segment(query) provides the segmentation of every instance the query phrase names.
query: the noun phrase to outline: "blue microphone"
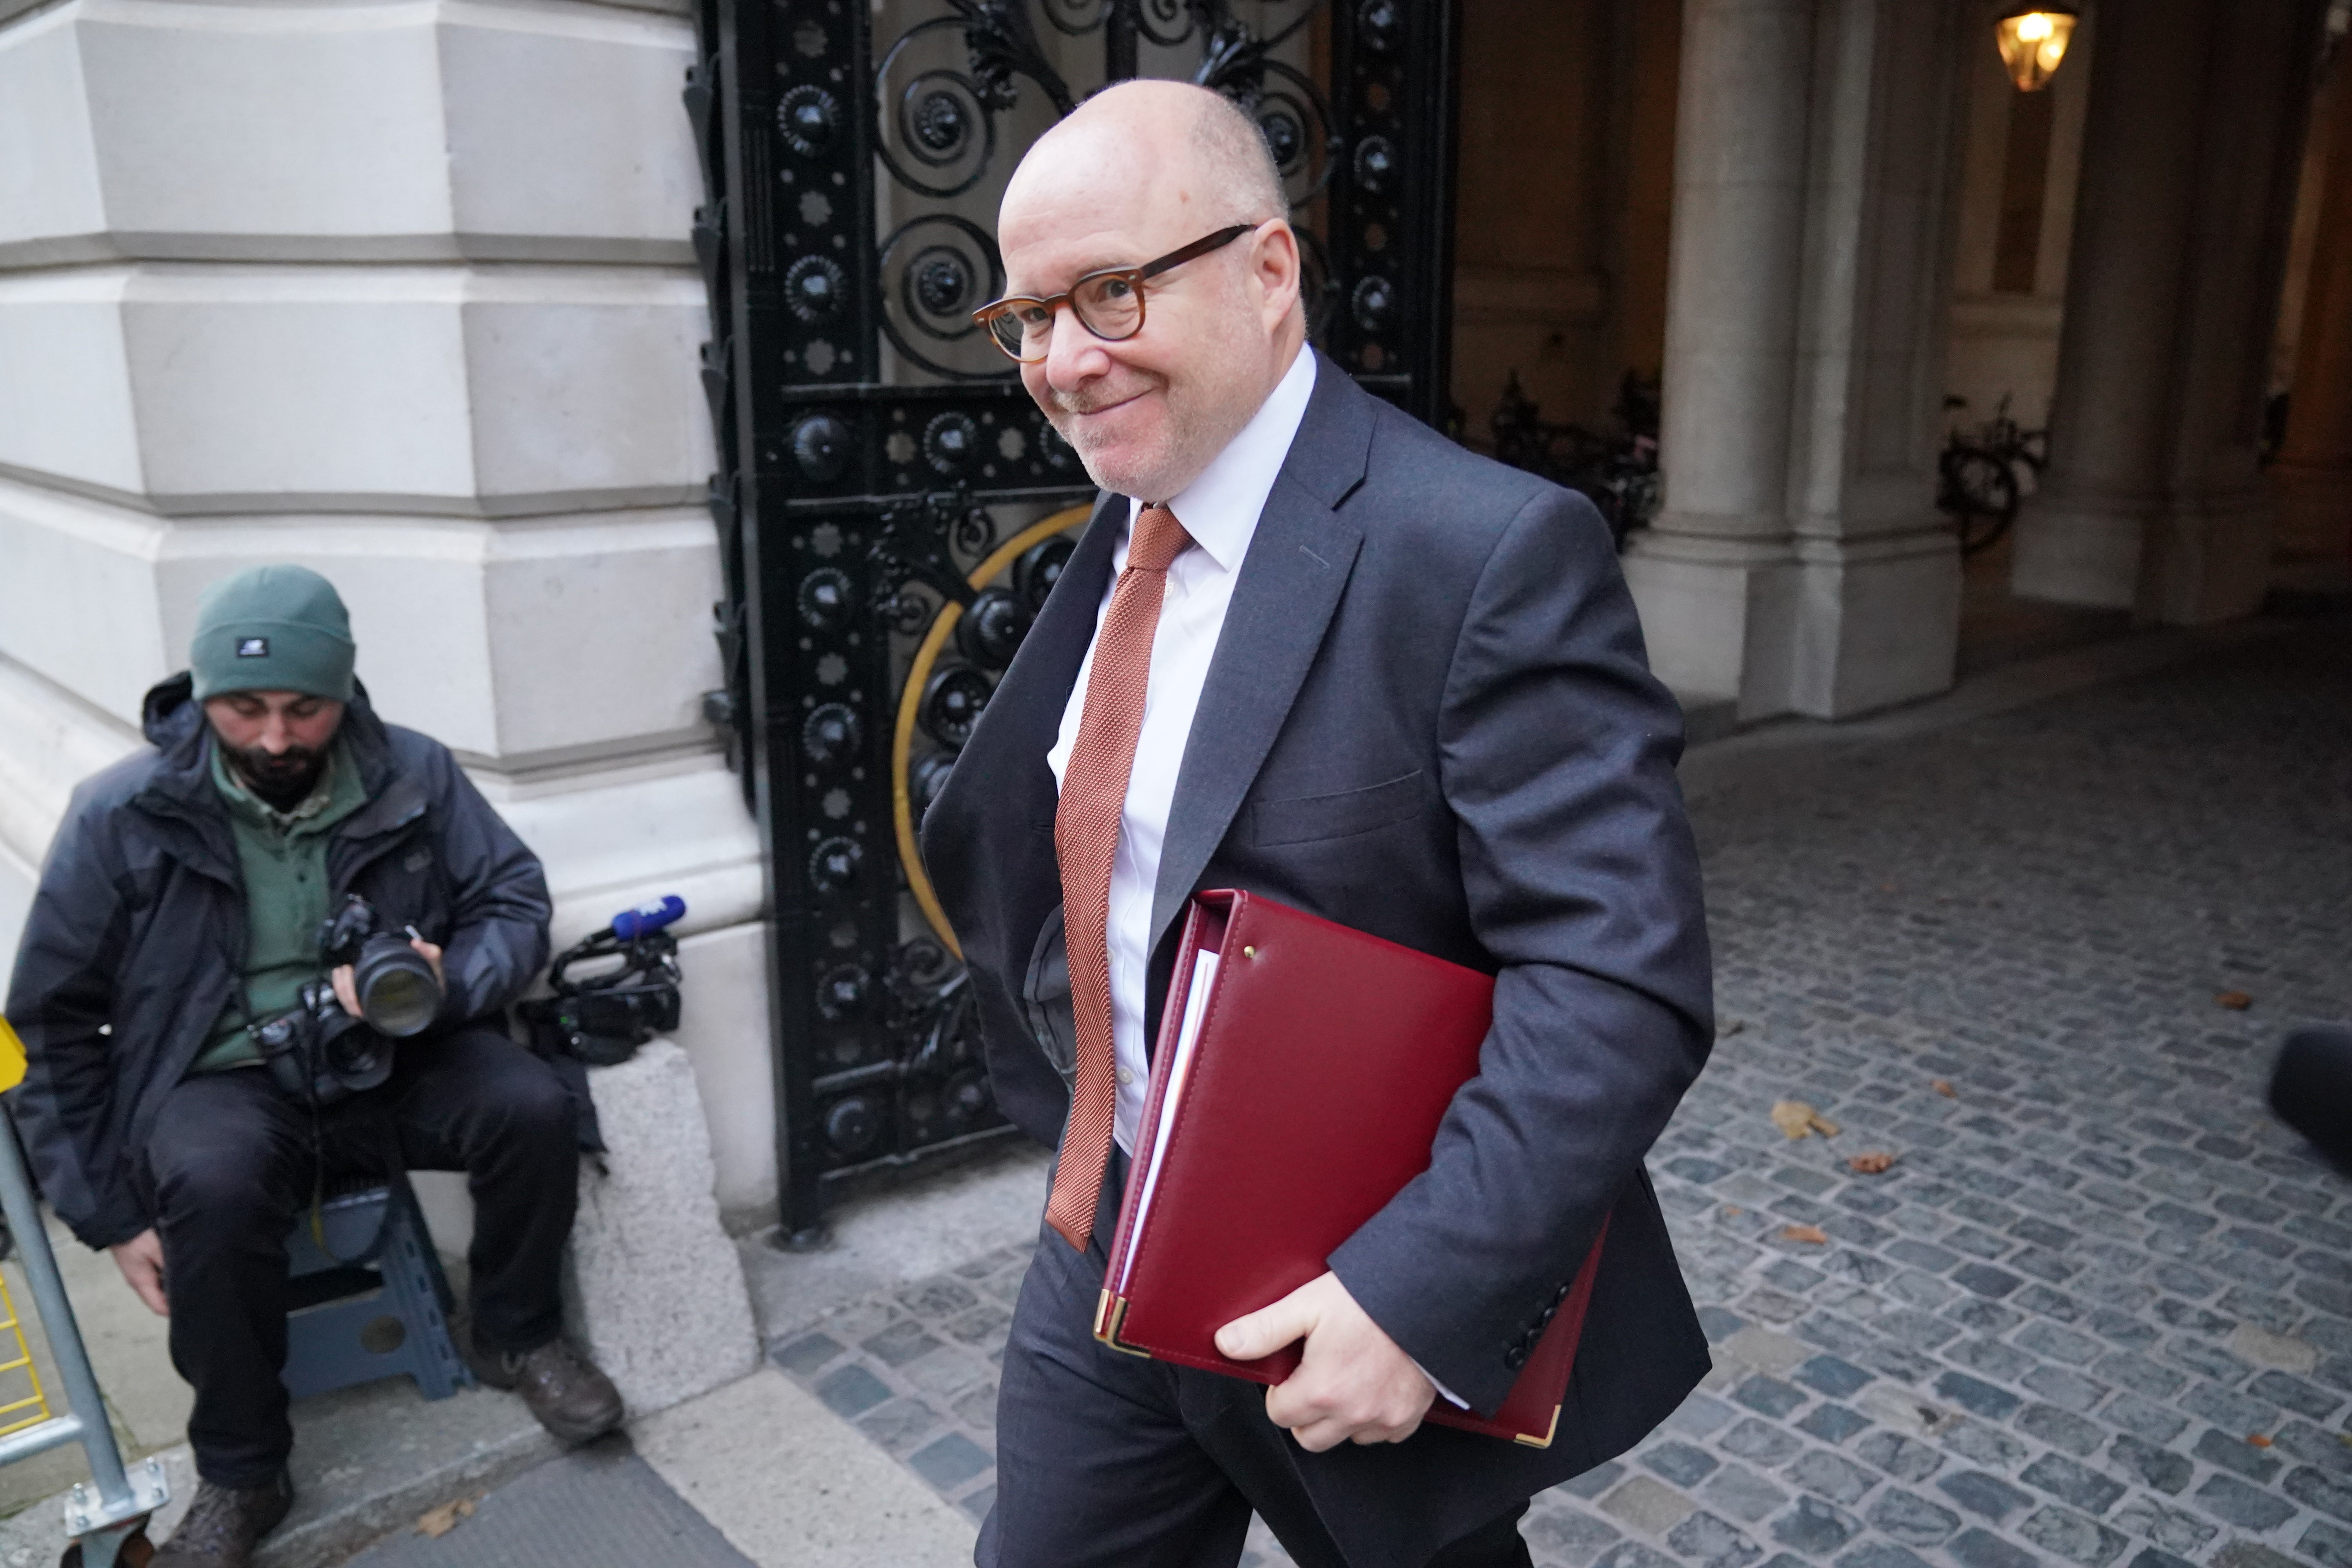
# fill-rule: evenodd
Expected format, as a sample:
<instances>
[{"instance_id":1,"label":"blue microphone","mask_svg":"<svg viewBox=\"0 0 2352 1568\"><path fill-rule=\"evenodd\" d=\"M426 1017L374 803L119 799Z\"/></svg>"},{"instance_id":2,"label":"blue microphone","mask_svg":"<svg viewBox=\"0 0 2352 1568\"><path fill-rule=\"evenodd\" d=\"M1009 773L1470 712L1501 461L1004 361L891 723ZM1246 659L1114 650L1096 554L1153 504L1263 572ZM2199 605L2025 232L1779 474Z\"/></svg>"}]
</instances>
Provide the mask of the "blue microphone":
<instances>
[{"instance_id":1,"label":"blue microphone","mask_svg":"<svg viewBox=\"0 0 2352 1568\"><path fill-rule=\"evenodd\" d=\"M617 914L611 922L612 935L624 942L630 942L669 925L684 916L687 910L686 901L673 893Z\"/></svg>"}]
</instances>

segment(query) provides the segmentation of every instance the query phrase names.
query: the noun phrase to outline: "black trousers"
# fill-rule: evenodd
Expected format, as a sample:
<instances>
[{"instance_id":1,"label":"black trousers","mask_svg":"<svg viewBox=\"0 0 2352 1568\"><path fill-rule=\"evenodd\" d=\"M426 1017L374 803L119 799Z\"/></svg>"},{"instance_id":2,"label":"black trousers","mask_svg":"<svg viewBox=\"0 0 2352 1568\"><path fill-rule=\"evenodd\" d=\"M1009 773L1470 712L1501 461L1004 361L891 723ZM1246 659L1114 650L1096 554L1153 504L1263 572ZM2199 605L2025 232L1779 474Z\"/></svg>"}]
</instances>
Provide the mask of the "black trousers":
<instances>
[{"instance_id":1,"label":"black trousers","mask_svg":"<svg viewBox=\"0 0 2352 1568\"><path fill-rule=\"evenodd\" d=\"M1262 1517L1300 1568L1350 1568L1319 1516L1296 1461L1303 1450L1264 1413L1265 1388L1249 1382L1116 1352L1094 1340L1091 1331L1126 1164L1115 1152L1093 1242L1083 1258L1050 1229L1044 1230L1018 1298L999 1384L996 1494L974 1552L977 1568L1234 1568L1254 1511ZM1426 1568L1528 1568L1532 1561L1517 1528L1525 1502L1426 1559Z\"/></svg>"},{"instance_id":2,"label":"black trousers","mask_svg":"<svg viewBox=\"0 0 2352 1568\"><path fill-rule=\"evenodd\" d=\"M188 1429L199 1475L219 1486L247 1487L266 1482L285 1464L293 1442L281 1373L287 1352L287 1234L312 1202L322 1161L328 1176L381 1171L394 1142L405 1167L467 1171L478 1211L470 1255L474 1339L485 1350L525 1352L553 1340L560 1328L559 1269L578 1200L574 1105L550 1066L492 1027L468 1026L400 1043L392 1079L384 1086L325 1110L317 1120L257 1067L203 1075L181 1082L164 1099L147 1148L146 1178L163 1251L173 1363L196 1393Z\"/></svg>"}]
</instances>

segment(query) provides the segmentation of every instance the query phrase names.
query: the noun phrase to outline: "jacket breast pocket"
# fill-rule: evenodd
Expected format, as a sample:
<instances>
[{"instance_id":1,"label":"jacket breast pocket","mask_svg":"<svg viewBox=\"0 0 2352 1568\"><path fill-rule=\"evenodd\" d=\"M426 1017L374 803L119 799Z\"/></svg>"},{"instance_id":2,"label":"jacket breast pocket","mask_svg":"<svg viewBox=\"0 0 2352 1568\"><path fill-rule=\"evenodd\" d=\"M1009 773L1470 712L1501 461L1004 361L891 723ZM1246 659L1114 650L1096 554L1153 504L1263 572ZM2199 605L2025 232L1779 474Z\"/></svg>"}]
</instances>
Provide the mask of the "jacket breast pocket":
<instances>
[{"instance_id":1,"label":"jacket breast pocket","mask_svg":"<svg viewBox=\"0 0 2352 1568\"><path fill-rule=\"evenodd\" d=\"M1423 770L1361 788L1332 794L1260 802L1253 807L1253 842L1259 847L1347 837L1416 817L1427 805L1428 787Z\"/></svg>"}]
</instances>

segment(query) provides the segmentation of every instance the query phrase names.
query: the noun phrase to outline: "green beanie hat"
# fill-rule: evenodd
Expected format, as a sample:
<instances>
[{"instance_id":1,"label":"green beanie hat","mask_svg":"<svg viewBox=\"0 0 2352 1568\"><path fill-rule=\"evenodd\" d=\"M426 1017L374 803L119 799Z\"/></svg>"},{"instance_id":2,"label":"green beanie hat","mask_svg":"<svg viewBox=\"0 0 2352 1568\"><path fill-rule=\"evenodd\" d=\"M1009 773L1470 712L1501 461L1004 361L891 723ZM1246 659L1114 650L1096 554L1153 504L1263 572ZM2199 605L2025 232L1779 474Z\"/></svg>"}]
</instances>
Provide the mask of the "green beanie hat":
<instances>
[{"instance_id":1,"label":"green beanie hat","mask_svg":"<svg viewBox=\"0 0 2352 1568\"><path fill-rule=\"evenodd\" d=\"M201 599L190 658L195 700L244 691L294 691L345 702L352 698L355 653L346 609L331 582L318 573L299 565L278 564L251 568L215 584Z\"/></svg>"}]
</instances>

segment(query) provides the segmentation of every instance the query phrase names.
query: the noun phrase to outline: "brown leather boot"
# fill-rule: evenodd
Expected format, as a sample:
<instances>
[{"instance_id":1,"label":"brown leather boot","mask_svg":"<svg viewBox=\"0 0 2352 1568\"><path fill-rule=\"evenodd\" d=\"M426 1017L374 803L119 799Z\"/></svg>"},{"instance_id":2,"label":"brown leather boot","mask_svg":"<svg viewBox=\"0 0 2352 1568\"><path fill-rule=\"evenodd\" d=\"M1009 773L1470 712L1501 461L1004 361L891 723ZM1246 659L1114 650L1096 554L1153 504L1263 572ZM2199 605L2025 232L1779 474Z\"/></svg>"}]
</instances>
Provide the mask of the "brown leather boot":
<instances>
[{"instance_id":1,"label":"brown leather boot","mask_svg":"<svg viewBox=\"0 0 2352 1568\"><path fill-rule=\"evenodd\" d=\"M623 1400L612 1382L583 1354L561 1338L526 1352L492 1352L477 1348L468 1331L462 1342L467 1360L479 1380L489 1386L518 1393L542 1426L566 1444L584 1444L615 1428L624 1417Z\"/></svg>"},{"instance_id":2,"label":"brown leather boot","mask_svg":"<svg viewBox=\"0 0 2352 1568\"><path fill-rule=\"evenodd\" d=\"M202 1480L198 1492L178 1528L151 1561L151 1568L247 1568L257 1542L286 1517L294 1497L289 1477L283 1471L269 1483L249 1489L229 1489Z\"/></svg>"}]
</instances>

